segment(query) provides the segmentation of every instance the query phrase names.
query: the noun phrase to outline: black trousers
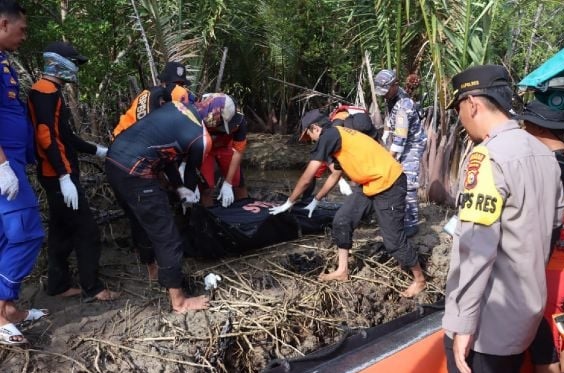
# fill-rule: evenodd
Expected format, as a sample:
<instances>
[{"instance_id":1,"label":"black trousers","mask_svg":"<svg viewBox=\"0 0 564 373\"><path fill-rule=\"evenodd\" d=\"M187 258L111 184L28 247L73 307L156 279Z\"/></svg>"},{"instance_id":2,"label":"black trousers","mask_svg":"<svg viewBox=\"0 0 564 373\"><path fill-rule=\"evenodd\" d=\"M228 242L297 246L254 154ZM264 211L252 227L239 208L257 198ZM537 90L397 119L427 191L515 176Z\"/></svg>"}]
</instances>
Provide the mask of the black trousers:
<instances>
[{"instance_id":1,"label":"black trousers","mask_svg":"<svg viewBox=\"0 0 564 373\"><path fill-rule=\"evenodd\" d=\"M129 222L133 244L139 255L140 262L144 264L151 264L155 262L155 256L153 247L150 239L145 230L136 217L134 212L120 194L115 193L116 199L118 203L123 210Z\"/></svg>"},{"instance_id":2,"label":"black trousers","mask_svg":"<svg viewBox=\"0 0 564 373\"><path fill-rule=\"evenodd\" d=\"M353 187L353 193L346 198L343 204L335 215L332 225L332 239L339 248L351 249L353 233L358 226L363 216L375 211L386 251L402 265L410 268L418 264L418 254L408 241L404 231L405 203L407 188L407 177L403 173L390 188L374 196L368 197L362 191L361 187Z\"/></svg>"},{"instance_id":3,"label":"black trousers","mask_svg":"<svg viewBox=\"0 0 564 373\"><path fill-rule=\"evenodd\" d=\"M181 288L183 280L182 266L183 254L181 238L176 226L166 191L161 188L158 179L141 178L129 174L114 164L110 160L106 160L106 172L107 178L118 199L127 206L127 213L132 225L143 230L151 242L159 269L158 275L160 284L167 288Z\"/></svg>"},{"instance_id":4,"label":"black trousers","mask_svg":"<svg viewBox=\"0 0 564 373\"><path fill-rule=\"evenodd\" d=\"M544 317L543 317L540 324L534 339L529 349L531 360L534 365L546 365L559 362L559 356L554 341L552 332L549 321Z\"/></svg>"},{"instance_id":5,"label":"black trousers","mask_svg":"<svg viewBox=\"0 0 564 373\"><path fill-rule=\"evenodd\" d=\"M47 294L56 296L72 287L72 280L69 270L68 257L74 249L76 256L80 287L85 297L93 297L105 288L98 276L98 265L101 253L100 237L97 224L93 216L83 190L80 185L79 177L71 174L71 179L77 188L78 194L78 210L74 210L65 204L57 177L39 177L39 181L46 193L49 208L48 235L48 275Z\"/></svg>"},{"instance_id":6,"label":"black trousers","mask_svg":"<svg viewBox=\"0 0 564 373\"><path fill-rule=\"evenodd\" d=\"M486 354L470 350L470 352L466 359L466 361L473 373L497 373L501 372L508 373L519 373L523 361L524 353L513 355L502 356ZM453 350L453 340L445 334L444 341L445 351L447 359L447 368L449 373L460 373L455 362Z\"/></svg>"}]
</instances>

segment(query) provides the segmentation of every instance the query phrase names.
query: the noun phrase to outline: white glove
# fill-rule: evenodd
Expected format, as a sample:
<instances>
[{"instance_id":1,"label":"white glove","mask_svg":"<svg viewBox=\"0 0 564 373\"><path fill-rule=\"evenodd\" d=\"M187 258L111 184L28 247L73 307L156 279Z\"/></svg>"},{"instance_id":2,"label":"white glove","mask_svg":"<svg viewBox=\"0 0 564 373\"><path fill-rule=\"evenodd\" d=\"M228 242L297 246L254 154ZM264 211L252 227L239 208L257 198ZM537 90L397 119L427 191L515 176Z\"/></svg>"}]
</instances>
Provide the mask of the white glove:
<instances>
[{"instance_id":1,"label":"white glove","mask_svg":"<svg viewBox=\"0 0 564 373\"><path fill-rule=\"evenodd\" d=\"M197 196L194 192L187 188L183 186L178 188L177 187L177 192L181 201L183 213L185 215L188 207L189 207L193 204L198 202L199 200L199 196Z\"/></svg>"},{"instance_id":2,"label":"white glove","mask_svg":"<svg viewBox=\"0 0 564 373\"><path fill-rule=\"evenodd\" d=\"M303 209L309 211L308 218L311 218L313 213L319 202L316 198L312 198L314 199Z\"/></svg>"},{"instance_id":3,"label":"white glove","mask_svg":"<svg viewBox=\"0 0 564 373\"><path fill-rule=\"evenodd\" d=\"M342 194L347 196L352 194L352 190L349 184L345 179L341 177L339 180L338 184L341 195Z\"/></svg>"},{"instance_id":4,"label":"white glove","mask_svg":"<svg viewBox=\"0 0 564 373\"><path fill-rule=\"evenodd\" d=\"M391 132L392 131L386 130L384 130L381 140L382 140L382 143L386 144Z\"/></svg>"},{"instance_id":5,"label":"white glove","mask_svg":"<svg viewBox=\"0 0 564 373\"><path fill-rule=\"evenodd\" d=\"M96 156L101 159L105 159L106 156L108 151L108 148L104 146L96 144Z\"/></svg>"},{"instance_id":6,"label":"white glove","mask_svg":"<svg viewBox=\"0 0 564 373\"><path fill-rule=\"evenodd\" d=\"M0 164L0 194L5 195L8 201L15 199L18 193L19 189L19 182L17 177L10 166L8 161L3 162L5 163Z\"/></svg>"},{"instance_id":7,"label":"white glove","mask_svg":"<svg viewBox=\"0 0 564 373\"><path fill-rule=\"evenodd\" d=\"M275 215L279 214L288 210L295 204L288 199L285 203L279 206L275 207L269 209L269 213L273 215Z\"/></svg>"},{"instance_id":8,"label":"white glove","mask_svg":"<svg viewBox=\"0 0 564 373\"><path fill-rule=\"evenodd\" d=\"M196 200L196 203L200 201L200 192L198 186L196 185L194 192Z\"/></svg>"},{"instance_id":9,"label":"white glove","mask_svg":"<svg viewBox=\"0 0 564 373\"><path fill-rule=\"evenodd\" d=\"M67 207L72 207L73 210L78 210L78 194L77 189L71 179L69 173L59 177L59 182L61 191L63 195L64 201Z\"/></svg>"},{"instance_id":10,"label":"white glove","mask_svg":"<svg viewBox=\"0 0 564 373\"><path fill-rule=\"evenodd\" d=\"M183 183L184 183L184 177L186 165L186 162L181 162L180 166L178 168L178 172L179 170L180 177Z\"/></svg>"},{"instance_id":11,"label":"white glove","mask_svg":"<svg viewBox=\"0 0 564 373\"><path fill-rule=\"evenodd\" d=\"M216 289L218 285L218 282L221 281L221 276L217 275L213 273L210 273L204 277L205 290L207 290Z\"/></svg>"},{"instance_id":12,"label":"white glove","mask_svg":"<svg viewBox=\"0 0 564 373\"><path fill-rule=\"evenodd\" d=\"M232 204L234 200L234 195L232 185L226 181L224 181L217 199L222 201L222 206L225 208Z\"/></svg>"}]
</instances>

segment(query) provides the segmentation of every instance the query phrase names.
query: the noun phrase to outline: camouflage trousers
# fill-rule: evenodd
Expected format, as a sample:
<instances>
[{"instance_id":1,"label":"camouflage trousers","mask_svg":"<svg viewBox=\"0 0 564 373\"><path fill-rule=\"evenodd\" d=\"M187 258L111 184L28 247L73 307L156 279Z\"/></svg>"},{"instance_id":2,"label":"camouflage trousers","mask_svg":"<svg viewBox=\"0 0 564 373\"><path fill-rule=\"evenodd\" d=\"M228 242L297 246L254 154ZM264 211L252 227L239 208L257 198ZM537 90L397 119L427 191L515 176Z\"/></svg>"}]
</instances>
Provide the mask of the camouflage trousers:
<instances>
[{"instance_id":1,"label":"camouflage trousers","mask_svg":"<svg viewBox=\"0 0 564 373\"><path fill-rule=\"evenodd\" d=\"M420 161L425 149L425 142L424 144L411 147L411 148L400 157L400 162L407 177L406 211L404 222L405 228L408 228L416 226L418 222L418 193L420 169Z\"/></svg>"}]
</instances>

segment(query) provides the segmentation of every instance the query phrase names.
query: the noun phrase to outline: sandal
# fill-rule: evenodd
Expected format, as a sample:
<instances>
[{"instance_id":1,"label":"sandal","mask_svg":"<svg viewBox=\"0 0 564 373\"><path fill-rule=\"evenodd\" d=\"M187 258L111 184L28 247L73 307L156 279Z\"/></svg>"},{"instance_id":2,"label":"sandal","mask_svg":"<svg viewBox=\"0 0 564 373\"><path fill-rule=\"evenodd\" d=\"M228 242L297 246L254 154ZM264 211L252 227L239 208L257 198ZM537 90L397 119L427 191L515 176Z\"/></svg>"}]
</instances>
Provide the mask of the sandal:
<instances>
[{"instance_id":1,"label":"sandal","mask_svg":"<svg viewBox=\"0 0 564 373\"><path fill-rule=\"evenodd\" d=\"M19 345L28 343L27 339L22 334L13 323L9 323L0 327L0 344L9 345ZM22 340L13 340L14 337L22 337Z\"/></svg>"},{"instance_id":2,"label":"sandal","mask_svg":"<svg viewBox=\"0 0 564 373\"><path fill-rule=\"evenodd\" d=\"M49 311L46 309L38 309L32 308L28 310L28 313L25 319L15 324L19 327L30 324L43 318L49 315Z\"/></svg>"}]
</instances>

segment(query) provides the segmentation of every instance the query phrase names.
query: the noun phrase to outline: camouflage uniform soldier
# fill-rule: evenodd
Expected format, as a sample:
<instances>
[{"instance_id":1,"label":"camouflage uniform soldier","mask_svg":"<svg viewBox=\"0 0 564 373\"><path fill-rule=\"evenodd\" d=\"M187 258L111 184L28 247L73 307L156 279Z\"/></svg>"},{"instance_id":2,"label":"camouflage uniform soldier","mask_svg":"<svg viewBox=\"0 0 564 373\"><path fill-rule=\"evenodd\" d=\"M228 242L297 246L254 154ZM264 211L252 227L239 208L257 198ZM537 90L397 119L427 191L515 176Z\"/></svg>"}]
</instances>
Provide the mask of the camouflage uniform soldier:
<instances>
[{"instance_id":1,"label":"camouflage uniform soldier","mask_svg":"<svg viewBox=\"0 0 564 373\"><path fill-rule=\"evenodd\" d=\"M383 138L384 143L391 132L392 142L389 151L402 165L407 178L406 212L405 217L405 231L408 238L418 233L418 200L417 193L419 186L420 161L426 146L427 136L421 123L415 102L409 96L399 85L395 71L383 69L375 76L376 95L384 96L387 106L387 117L389 132L385 132Z\"/></svg>"}]
</instances>

